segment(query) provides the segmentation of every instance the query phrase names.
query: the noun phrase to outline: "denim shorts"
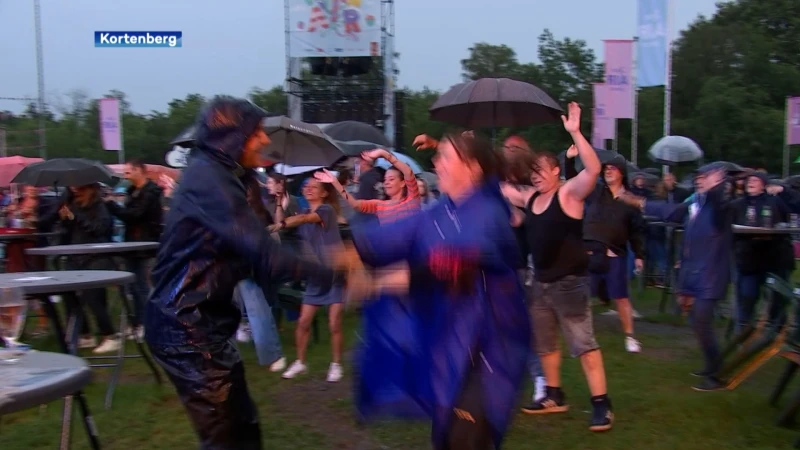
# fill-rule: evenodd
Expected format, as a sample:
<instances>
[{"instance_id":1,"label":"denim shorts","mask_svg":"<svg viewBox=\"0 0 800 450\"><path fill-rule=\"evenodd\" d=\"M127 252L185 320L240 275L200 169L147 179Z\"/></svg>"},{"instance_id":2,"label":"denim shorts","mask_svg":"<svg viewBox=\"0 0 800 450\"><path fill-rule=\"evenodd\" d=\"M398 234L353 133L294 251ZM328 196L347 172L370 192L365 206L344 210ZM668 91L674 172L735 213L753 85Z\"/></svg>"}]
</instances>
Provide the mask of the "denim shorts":
<instances>
[{"instance_id":1,"label":"denim shorts","mask_svg":"<svg viewBox=\"0 0 800 450\"><path fill-rule=\"evenodd\" d=\"M628 257L609 257L609 268L606 274L590 274L592 296L601 298L604 293L600 290L605 289L606 298L615 300L629 298L629 291L628 284L629 280L627 268Z\"/></svg>"},{"instance_id":2,"label":"denim shorts","mask_svg":"<svg viewBox=\"0 0 800 450\"><path fill-rule=\"evenodd\" d=\"M577 357L588 352L600 348L594 336L590 299L590 285L588 276L577 276L571 275L551 283L545 283L534 281L530 303L530 312L534 333L534 347L539 354L545 354L557 351L559 347L559 327L561 331L573 357Z\"/></svg>"}]
</instances>

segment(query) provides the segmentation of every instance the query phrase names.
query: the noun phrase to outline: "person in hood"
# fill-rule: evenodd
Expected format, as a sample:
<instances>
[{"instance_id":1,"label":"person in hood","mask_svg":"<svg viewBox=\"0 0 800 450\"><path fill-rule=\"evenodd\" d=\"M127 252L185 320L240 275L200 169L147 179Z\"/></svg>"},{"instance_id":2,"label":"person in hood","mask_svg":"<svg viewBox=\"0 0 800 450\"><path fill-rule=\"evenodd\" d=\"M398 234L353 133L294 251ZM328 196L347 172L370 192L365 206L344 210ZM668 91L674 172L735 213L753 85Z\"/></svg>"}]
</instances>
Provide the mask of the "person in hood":
<instances>
[{"instance_id":1,"label":"person in hood","mask_svg":"<svg viewBox=\"0 0 800 450\"><path fill-rule=\"evenodd\" d=\"M635 258L635 264L637 271L641 272L643 265L646 224L640 211L634 207L614 200L629 189L627 178L627 162L622 156L618 156L602 164L602 180L587 199L584 220L584 236L590 256L590 272L592 295L599 297L606 297L615 301L625 337L625 347L628 352L637 353L641 352L641 344L634 336L634 311L629 298L629 274L627 263L629 243ZM567 180L578 174L574 167L578 149L571 147L567 152L565 162Z\"/></svg>"},{"instance_id":2,"label":"person in hood","mask_svg":"<svg viewBox=\"0 0 800 450\"><path fill-rule=\"evenodd\" d=\"M337 275L333 270L305 261L273 240L247 200L246 193L257 181L254 169L262 164L261 150L271 142L260 124L266 113L249 101L228 97L217 97L198 115L196 145L172 200L152 275L154 287L145 310L146 340L155 359L162 367L175 387L204 449L224 450L261 449L261 438L256 407L248 393L242 361L232 339L240 322L241 313L232 300L234 288L244 278L266 279L279 283L295 278L311 280L323 289L332 285Z\"/></svg>"},{"instance_id":3,"label":"person in hood","mask_svg":"<svg viewBox=\"0 0 800 450\"><path fill-rule=\"evenodd\" d=\"M662 201L652 201L630 194L619 196L620 200L640 208L644 214L669 222L684 224L684 233L679 284L679 295L694 299L692 324L705 361L705 368L692 373L704 380L692 388L698 391L710 391L724 389L724 383L718 378L721 362L721 355L713 324L717 303L725 297L731 274L730 266L733 237L731 226L733 218L730 197L730 193L726 193L726 169L723 163L716 162L705 165L698 169L696 180L697 191L692 201L680 204L672 204Z\"/></svg>"},{"instance_id":4,"label":"person in hood","mask_svg":"<svg viewBox=\"0 0 800 450\"><path fill-rule=\"evenodd\" d=\"M434 207L392 222L370 227L353 227L353 241L358 254L371 267L385 267L401 262L407 262L411 272L408 296L392 302L382 301L365 317L362 335L364 342L358 353L359 383L356 389L356 402L360 415L366 419L384 416L432 419L432 443L435 450L499 448L512 418L519 391L524 381L530 338L530 326L523 289L517 274L519 251L510 223L511 211L502 195L499 184L500 156L488 141L459 134L447 134L439 143L434 161L443 197Z\"/></svg>"}]
</instances>

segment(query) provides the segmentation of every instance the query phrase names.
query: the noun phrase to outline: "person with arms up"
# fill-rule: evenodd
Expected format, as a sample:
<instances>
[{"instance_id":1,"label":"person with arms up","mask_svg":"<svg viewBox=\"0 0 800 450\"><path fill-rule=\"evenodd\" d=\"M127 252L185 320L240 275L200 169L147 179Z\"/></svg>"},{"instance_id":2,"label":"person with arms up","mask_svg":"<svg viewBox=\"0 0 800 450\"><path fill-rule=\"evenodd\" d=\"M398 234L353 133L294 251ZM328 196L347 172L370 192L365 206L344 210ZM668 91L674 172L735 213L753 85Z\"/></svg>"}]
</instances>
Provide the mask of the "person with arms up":
<instances>
[{"instance_id":1,"label":"person with arms up","mask_svg":"<svg viewBox=\"0 0 800 450\"><path fill-rule=\"evenodd\" d=\"M145 310L146 340L155 359L162 367L175 387L199 438L201 449L232 450L262 449L256 406L248 393L242 361L232 339L240 322L241 313L232 300L234 287L252 274L277 283L294 278L313 280L321 289L330 288L339 276L334 270L301 259L296 253L283 247L274 240L247 201L246 187L258 182L254 169L262 164L261 150L271 142L260 124L266 113L248 100L217 96L200 112L197 123L197 143L173 198L152 275L155 287Z\"/></svg>"},{"instance_id":2,"label":"person with arms up","mask_svg":"<svg viewBox=\"0 0 800 450\"><path fill-rule=\"evenodd\" d=\"M606 431L612 428L614 416L608 394L602 355L594 334L590 302L588 259L583 233L584 202L595 188L601 165L595 151L580 131L581 106L574 102L569 104L567 117L561 116L565 130L569 132L585 169L562 185L560 163L553 153L541 152L530 158L532 187L505 185L503 192L512 205L525 207L525 225L534 265L534 279L531 302L531 314L536 346L543 368L547 384L545 397L523 408L523 412L530 414L542 414L564 412L569 409L561 385L561 355L558 332L560 328L573 356L579 358L591 392L592 413L589 427L591 431Z\"/></svg>"}]
</instances>

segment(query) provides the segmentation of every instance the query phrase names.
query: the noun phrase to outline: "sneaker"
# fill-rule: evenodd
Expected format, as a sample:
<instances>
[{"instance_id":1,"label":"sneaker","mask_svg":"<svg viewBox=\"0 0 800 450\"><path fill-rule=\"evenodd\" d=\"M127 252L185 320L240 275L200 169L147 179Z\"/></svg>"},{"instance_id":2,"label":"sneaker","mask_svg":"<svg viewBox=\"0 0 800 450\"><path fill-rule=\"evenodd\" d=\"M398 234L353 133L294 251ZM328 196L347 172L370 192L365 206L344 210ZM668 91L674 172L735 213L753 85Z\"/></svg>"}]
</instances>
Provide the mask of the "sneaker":
<instances>
[{"instance_id":1,"label":"sneaker","mask_svg":"<svg viewBox=\"0 0 800 450\"><path fill-rule=\"evenodd\" d=\"M100 345L96 347L93 351L93 353L98 354L109 353L117 351L121 348L121 339L114 337L108 337L102 340Z\"/></svg>"},{"instance_id":2,"label":"sneaker","mask_svg":"<svg viewBox=\"0 0 800 450\"><path fill-rule=\"evenodd\" d=\"M608 404L605 404L601 406L593 406L593 411L591 420L589 430L595 432L601 432L610 430L613 426L614 418L614 414Z\"/></svg>"},{"instance_id":3,"label":"sneaker","mask_svg":"<svg viewBox=\"0 0 800 450\"><path fill-rule=\"evenodd\" d=\"M97 346L97 341L95 337L91 336L87 337L80 337L78 342L78 346L80 349L93 348Z\"/></svg>"},{"instance_id":4,"label":"sneaker","mask_svg":"<svg viewBox=\"0 0 800 450\"><path fill-rule=\"evenodd\" d=\"M343 370L341 364L337 363L331 363L327 375L327 382L333 383L338 382L342 379L343 375Z\"/></svg>"},{"instance_id":5,"label":"sneaker","mask_svg":"<svg viewBox=\"0 0 800 450\"><path fill-rule=\"evenodd\" d=\"M639 320L637 319L641 319L644 317L638 311L634 310L633 309L632 316L633 318Z\"/></svg>"},{"instance_id":6,"label":"sneaker","mask_svg":"<svg viewBox=\"0 0 800 450\"><path fill-rule=\"evenodd\" d=\"M285 357L281 357L270 365L269 370L274 373L284 371L286 368L286 359Z\"/></svg>"},{"instance_id":7,"label":"sneaker","mask_svg":"<svg viewBox=\"0 0 800 450\"><path fill-rule=\"evenodd\" d=\"M546 379L543 377L535 377L535 386L534 393L532 397L532 401L535 402L542 399L546 398Z\"/></svg>"},{"instance_id":8,"label":"sneaker","mask_svg":"<svg viewBox=\"0 0 800 450\"><path fill-rule=\"evenodd\" d=\"M694 390L700 392L710 392L724 390L726 389L725 384L720 380L712 376L708 376L702 381L696 385L691 388Z\"/></svg>"},{"instance_id":9,"label":"sneaker","mask_svg":"<svg viewBox=\"0 0 800 450\"><path fill-rule=\"evenodd\" d=\"M307 373L307 366L302 361L297 360L290 365L288 369L282 375L282 379L290 379L294 378L299 375Z\"/></svg>"},{"instance_id":10,"label":"sneaker","mask_svg":"<svg viewBox=\"0 0 800 450\"><path fill-rule=\"evenodd\" d=\"M602 315L605 316L617 316L618 314L619 313L615 310L611 309L600 314Z\"/></svg>"},{"instance_id":11,"label":"sneaker","mask_svg":"<svg viewBox=\"0 0 800 450\"><path fill-rule=\"evenodd\" d=\"M569 407L566 403L564 393L558 388L554 388L546 387L546 395L542 399L535 401L530 405L522 408L523 413L534 415L541 414L562 413L568 411Z\"/></svg>"},{"instance_id":12,"label":"sneaker","mask_svg":"<svg viewBox=\"0 0 800 450\"><path fill-rule=\"evenodd\" d=\"M700 378L704 378L708 377L712 375L710 371L704 370L698 370L690 373L690 375L696 377Z\"/></svg>"},{"instance_id":13,"label":"sneaker","mask_svg":"<svg viewBox=\"0 0 800 450\"><path fill-rule=\"evenodd\" d=\"M141 326L131 327L130 326L126 328L125 335L127 340L135 340L141 342L144 337L144 327L140 325Z\"/></svg>"},{"instance_id":14,"label":"sneaker","mask_svg":"<svg viewBox=\"0 0 800 450\"><path fill-rule=\"evenodd\" d=\"M631 336L627 336L625 339L625 348L627 352L632 353L641 353L641 344L638 340Z\"/></svg>"},{"instance_id":15,"label":"sneaker","mask_svg":"<svg viewBox=\"0 0 800 450\"><path fill-rule=\"evenodd\" d=\"M251 334L248 326L242 325L237 329L236 336L236 340L241 343L246 343L251 341Z\"/></svg>"}]
</instances>

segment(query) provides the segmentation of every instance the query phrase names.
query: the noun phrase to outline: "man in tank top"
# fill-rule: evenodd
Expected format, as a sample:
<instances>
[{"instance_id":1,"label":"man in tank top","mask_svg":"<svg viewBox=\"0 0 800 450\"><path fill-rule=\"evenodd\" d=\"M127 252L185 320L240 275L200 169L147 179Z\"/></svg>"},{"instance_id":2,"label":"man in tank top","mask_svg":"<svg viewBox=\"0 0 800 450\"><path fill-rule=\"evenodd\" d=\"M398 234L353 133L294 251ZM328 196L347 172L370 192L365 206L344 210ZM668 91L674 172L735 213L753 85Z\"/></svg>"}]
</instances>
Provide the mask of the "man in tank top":
<instances>
[{"instance_id":1,"label":"man in tank top","mask_svg":"<svg viewBox=\"0 0 800 450\"><path fill-rule=\"evenodd\" d=\"M590 305L590 283L588 275L588 257L583 242L583 224L584 202L594 189L601 170L601 164L594 150L580 131L580 108L577 103L570 103L567 117L561 116L565 129L571 135L585 169L567 182L561 183L560 165L556 156L550 153L539 153L529 161L533 169L531 177L533 187L505 185L503 190L510 203L516 206L525 206L525 227L534 264L534 281L530 308L534 334L534 345L540 357L547 383L546 395L522 410L529 414L544 414L568 411L560 375L561 355L558 332L560 328L569 347L571 355L580 359L590 389L593 411L590 423L590 431L605 431L611 429L614 417L608 396L602 356L594 335Z\"/></svg>"}]
</instances>

